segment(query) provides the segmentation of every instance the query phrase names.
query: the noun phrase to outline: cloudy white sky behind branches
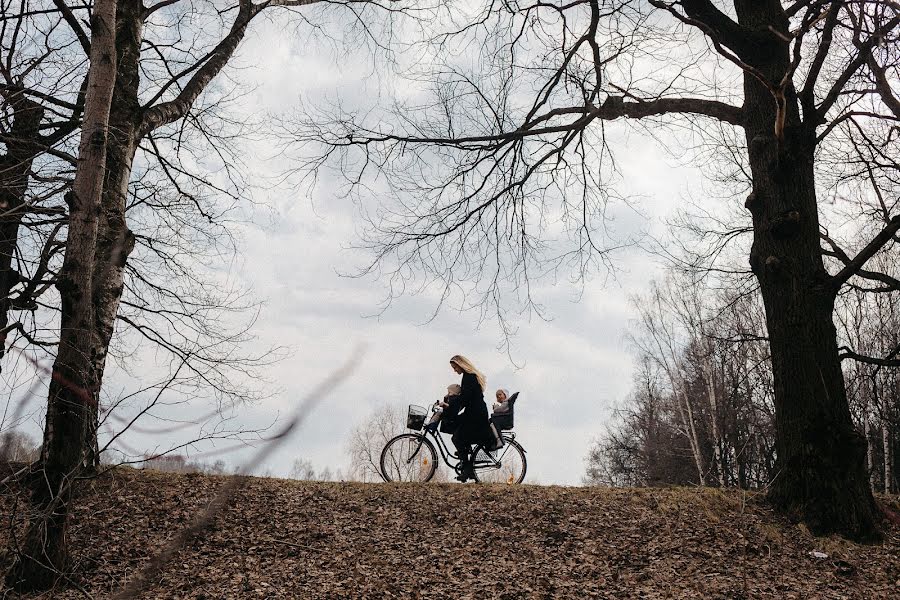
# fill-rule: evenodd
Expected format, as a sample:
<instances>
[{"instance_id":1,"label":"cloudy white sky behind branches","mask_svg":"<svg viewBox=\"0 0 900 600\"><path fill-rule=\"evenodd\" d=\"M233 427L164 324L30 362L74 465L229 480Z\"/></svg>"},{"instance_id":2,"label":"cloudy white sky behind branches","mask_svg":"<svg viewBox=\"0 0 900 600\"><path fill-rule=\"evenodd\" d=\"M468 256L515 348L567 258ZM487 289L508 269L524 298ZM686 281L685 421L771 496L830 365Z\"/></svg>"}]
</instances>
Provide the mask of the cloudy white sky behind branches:
<instances>
[{"instance_id":1,"label":"cloudy white sky behind branches","mask_svg":"<svg viewBox=\"0 0 900 600\"><path fill-rule=\"evenodd\" d=\"M515 431L528 451L529 482L579 484L584 471L583 461L592 440L604 429L612 408L630 392L632 363L625 332L634 314L627 297L644 290L649 279L659 273L658 261L638 249L625 249L615 256L616 273L596 277L582 286L570 283L567 275L535 282L534 295L551 319L515 320L518 329L507 355L501 330L493 320L479 324L477 313L444 309L430 322L438 298L432 294L399 299L379 315L386 292L385 281L340 276L364 263L368 256L351 248L362 225L356 205L338 194L341 184L325 170L313 191L288 183L269 187L291 165L273 142L261 138L249 146L247 178L260 185L253 193L273 210L258 210L253 225L242 228L243 254L229 272L265 303L255 328L259 346L287 345L292 355L264 373L280 390L260 404L239 410L235 420L250 427L264 426L291 410L301 396L345 360L358 344L367 350L359 368L261 470L286 476L295 457L310 460L317 468L346 469L348 434L383 403L404 407L410 403L425 405L441 396L446 386L459 378L449 369L448 358L458 353L468 356L487 376L489 393L501 386L521 393ZM316 50L307 40L279 27L277 21L257 25L242 49L232 77L253 90L242 102L245 111L278 113L298 104L377 98L375 81L366 78L370 67L354 61L337 61L332 49ZM621 239L643 231L664 232L663 221L698 194L698 173L668 156L654 141L634 134L617 136L624 149L619 155L624 184L621 189L632 194L642 215L623 204L612 206L613 226ZM148 440L129 435L129 443L146 448ZM224 457L234 465L246 453L237 453Z\"/></svg>"},{"instance_id":2,"label":"cloudy white sky behind branches","mask_svg":"<svg viewBox=\"0 0 900 600\"><path fill-rule=\"evenodd\" d=\"M604 430L612 409L628 395L632 379L632 360L626 336L634 312L627 298L645 290L650 279L660 274L659 261L637 248L624 249L614 256L615 271L573 285L567 273L533 282L533 296L550 319L512 319L518 330L506 350L502 333L495 321L478 322L478 312L459 312L447 306L431 321L438 297L427 294L402 298L380 312L387 292L384 280L340 276L364 264L368 256L351 248L362 225L358 206L339 194L342 183L325 170L313 190L278 178L292 166L272 138L265 135L245 144L245 177L255 188L247 191L264 206L238 232L242 241L240 257L220 269L221 275L251 290L264 303L254 330L257 347L288 346L291 355L262 372L273 384L265 401L233 411L229 427L251 429L271 425L279 416L290 413L302 396L337 367L361 344L367 350L359 368L258 471L287 476L295 458L308 459L317 469L346 470L348 437L352 429L381 405L430 404L458 377L449 369L448 358L456 353L467 355L487 376L489 397L498 386L521 392L515 431L528 452L528 483L579 484L590 442ZM278 114L301 103L383 101L363 52L348 61L339 43L320 49L275 18L255 23L229 76L246 92L236 105L246 115ZM618 203L610 207L611 226L620 240L646 232L664 235L666 218L701 196L700 172L668 155L655 141L613 125L609 135L617 142L622 180L619 191L634 198L635 208ZM161 434L127 433L122 439L126 446L150 452L181 442L193 432L177 431ZM108 390L132 391L152 372L150 353L136 377L117 369L107 378ZM200 444L190 452L197 460L223 459L234 467L251 454L244 451L206 456L210 444ZM176 406L166 409L166 418L188 419L208 411L208 406ZM32 424L36 436L39 417ZM234 445L223 441L216 448Z\"/></svg>"},{"instance_id":3,"label":"cloudy white sky behind branches","mask_svg":"<svg viewBox=\"0 0 900 600\"><path fill-rule=\"evenodd\" d=\"M359 251L348 250L362 222L353 203L337 197L338 186L326 172L309 198L303 189L268 193L276 212L272 226L248 229L241 275L267 302L256 331L262 340L293 345L295 354L269 372L285 391L256 409L253 418L263 420L277 411L287 411L304 390L343 360L356 344L364 344L368 352L358 372L323 406L268 467L283 474L295 455L305 457L319 467L345 467L347 434L381 404L426 404L440 396L446 385L457 379L447 364L451 354L466 354L486 374L490 392L501 386L521 392L516 431L528 451L530 482L576 484L581 481L588 444L604 429L612 408L630 392L632 366L625 332L634 314L627 297L644 290L650 277L658 273L657 261L637 248L624 250L615 257L616 273L595 277L582 288L562 273L557 280L538 280L533 292L551 320L520 320L508 355L502 347L503 335L495 322L477 323L477 313L443 309L433 321L427 322L437 303L435 294L403 298L375 318L386 292L383 280L339 277L367 260ZM333 58L273 32L254 36L241 55L245 63L259 66L241 73L257 85L253 103L275 112L302 99L309 104L352 94L366 98L365 87L375 83L358 80L359 71L333 62ZM698 193L698 173L668 156L654 141L632 134L618 137L625 149L620 155L624 188L634 196L645 218L626 205L612 206L613 226L621 239L643 231L664 231L663 221ZM262 156L273 151L262 144L256 162L260 171L277 174L282 167L277 156L267 162Z\"/></svg>"}]
</instances>

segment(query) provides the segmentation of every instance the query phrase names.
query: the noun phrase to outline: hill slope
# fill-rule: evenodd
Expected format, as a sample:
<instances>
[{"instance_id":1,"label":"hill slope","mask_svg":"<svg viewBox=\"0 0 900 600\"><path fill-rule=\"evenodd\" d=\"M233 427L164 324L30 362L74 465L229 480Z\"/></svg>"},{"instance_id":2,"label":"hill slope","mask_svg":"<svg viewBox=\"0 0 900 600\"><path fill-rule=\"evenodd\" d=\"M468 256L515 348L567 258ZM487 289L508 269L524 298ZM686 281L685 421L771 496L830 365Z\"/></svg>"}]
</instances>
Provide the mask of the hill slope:
<instances>
[{"instance_id":1,"label":"hill slope","mask_svg":"<svg viewBox=\"0 0 900 600\"><path fill-rule=\"evenodd\" d=\"M586 598L900 598L900 530L892 530L885 545L859 546L841 540L812 538L803 528L786 523L740 493L677 489L612 489L438 484L402 485L297 482L273 479L251 479L202 537L186 546L143 598ZM106 597L145 564L160 547L206 505L227 478L156 473L119 469L89 484L92 491L79 500L71 535L78 567L77 583L92 597ZM72 587L52 597L81 599L85 595ZM3 496L4 517L10 513L12 491ZM826 553L829 558L814 558L813 550Z\"/></svg>"}]
</instances>

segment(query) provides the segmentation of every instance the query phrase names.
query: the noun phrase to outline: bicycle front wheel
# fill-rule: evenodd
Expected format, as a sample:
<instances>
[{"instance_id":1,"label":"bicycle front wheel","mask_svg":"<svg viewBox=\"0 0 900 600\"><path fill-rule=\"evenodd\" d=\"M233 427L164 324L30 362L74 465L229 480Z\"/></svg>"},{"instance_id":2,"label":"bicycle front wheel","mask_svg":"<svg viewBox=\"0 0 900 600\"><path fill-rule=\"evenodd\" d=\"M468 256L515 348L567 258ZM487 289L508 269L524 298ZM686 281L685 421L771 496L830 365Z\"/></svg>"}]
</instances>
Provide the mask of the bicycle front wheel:
<instances>
[{"instance_id":1,"label":"bicycle front wheel","mask_svg":"<svg viewBox=\"0 0 900 600\"><path fill-rule=\"evenodd\" d=\"M381 454L380 463L382 477L388 482L427 482L434 476L437 466L437 452L433 444L423 435L407 433L399 435L390 440L385 446Z\"/></svg>"},{"instance_id":2,"label":"bicycle front wheel","mask_svg":"<svg viewBox=\"0 0 900 600\"><path fill-rule=\"evenodd\" d=\"M493 459L490 465L476 459L477 481L485 483L503 483L511 485L520 483L524 480L527 468L527 463L524 450L517 442L504 436L504 445L500 450L489 453Z\"/></svg>"}]
</instances>

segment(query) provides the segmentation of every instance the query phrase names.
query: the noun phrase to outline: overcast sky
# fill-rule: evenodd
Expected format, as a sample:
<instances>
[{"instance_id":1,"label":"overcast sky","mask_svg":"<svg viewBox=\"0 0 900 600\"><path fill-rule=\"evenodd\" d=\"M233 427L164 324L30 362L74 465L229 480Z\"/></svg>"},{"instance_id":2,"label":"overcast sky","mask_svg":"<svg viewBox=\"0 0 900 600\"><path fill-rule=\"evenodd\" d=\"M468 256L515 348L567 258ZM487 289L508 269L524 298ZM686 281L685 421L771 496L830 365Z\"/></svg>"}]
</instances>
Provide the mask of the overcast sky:
<instances>
[{"instance_id":1,"label":"overcast sky","mask_svg":"<svg viewBox=\"0 0 900 600\"><path fill-rule=\"evenodd\" d=\"M520 393L515 430L529 454L528 482L579 484L584 471L583 461L591 442L605 427L612 407L630 392L632 361L625 335L633 314L628 297L643 290L659 268L654 260L636 248L617 255L615 276L592 279L583 290L566 279L539 281L534 295L545 307L550 320L519 321L508 357L496 322L477 323L477 314L442 310L434 321L427 322L437 303L434 297L405 297L376 317L386 290L383 280L340 276L367 258L348 248L361 225L353 203L337 197L335 186L326 174L310 196L305 188L262 191L259 198L274 209L274 214L260 213L254 226L243 229L244 254L232 270L266 304L255 329L260 346L282 344L292 347L292 356L266 371L282 390L270 399L240 412L247 422L263 424L290 411L301 396L345 359L356 345L365 345L365 356L359 368L263 468L284 476L297 456L312 461L317 468L346 468L348 433L380 405L430 404L458 377L449 368L448 359L456 353L467 355L487 376L489 394L501 386ZM240 53L243 68L237 75L254 89L245 107L276 113L286 107L351 94L366 96L358 67L334 62L332 54L312 52L304 42L268 24L257 28ZM677 164L650 140L632 135L620 140L628 149L620 154L625 188L639 201L646 220L626 205L612 208L618 234L657 229L684 197L691 195L696 173ZM286 167L273 144L254 143L249 171L275 177Z\"/></svg>"},{"instance_id":2,"label":"overcast sky","mask_svg":"<svg viewBox=\"0 0 900 600\"><path fill-rule=\"evenodd\" d=\"M534 296L546 307L550 320L521 321L510 351L514 364L501 346L502 335L495 322L477 324L477 315L444 310L433 321L425 323L435 307L434 297L406 297L375 318L385 293L384 282L371 278L356 279L338 276L366 258L347 248L360 224L352 203L335 198L334 187L325 179L308 198L304 190L268 195L278 217L271 226L247 229L244 249L247 254L239 273L267 302L258 326L259 340L291 344L295 355L269 371L285 391L255 409L253 417L264 420L277 411L286 412L305 391L348 356L355 344L364 344L367 352L358 370L268 465L276 473L286 473L294 457L306 457L318 467L345 467L348 432L383 402L403 407L410 403L425 405L441 396L446 385L459 379L448 366L448 358L456 353L467 355L487 376L489 394L500 386L522 393L517 407L516 432L528 452L530 482L579 484L584 471L583 461L592 440L605 428L612 407L629 393L633 363L625 336L633 313L628 297L645 289L647 282L657 271L656 261L636 248L618 254L615 277L594 279L583 290L565 280L539 282ZM257 35L245 46L241 59L258 67L242 72L257 84L253 104L276 111L278 107L333 96L354 86L352 68L347 76L328 56L316 56L286 37L275 37ZM617 227L635 231L656 229L691 190L697 174L678 165L650 140L634 136L622 139L628 148L621 156L626 189L640 199L640 209L652 218L643 219L627 206L614 207ZM271 160L258 168L276 173L281 165Z\"/></svg>"},{"instance_id":3,"label":"overcast sky","mask_svg":"<svg viewBox=\"0 0 900 600\"><path fill-rule=\"evenodd\" d=\"M659 274L659 263L636 247L616 254L616 271L576 286L565 277L534 282L533 297L544 306L549 319L519 320L507 354L496 322L478 323L477 314L444 309L431 321L437 299L426 296L402 298L377 317L387 287L379 279L341 277L366 259L359 251L349 249L361 225L355 205L337 195L335 182L326 174L314 190L283 184L273 188L268 184L289 165L273 143L264 139L246 145L247 178L261 184L252 192L267 208L254 214L252 223L240 227L241 255L225 269L230 278L251 290L264 305L254 329L259 349L279 344L291 348L290 356L263 372L274 384L270 398L235 411L235 423L249 427L265 426L291 411L302 396L345 360L356 346L363 345L366 353L358 369L260 470L287 476L296 457L309 460L318 468L345 469L348 462L347 442L350 431L381 405L431 404L457 379L447 361L454 354L465 354L486 374L489 398L499 386L520 392L515 431L528 453L528 483L580 484L589 443L605 429L612 408L629 394L633 363L625 336L634 313L627 298L646 289L648 281ZM239 52L239 69L231 72L250 92L240 102L240 111L277 113L285 107L353 94L358 101L370 92L360 77L360 67L311 50L306 41L280 28L276 20L256 25ZM618 137L624 191L636 198L642 215L625 205L612 207L616 231L621 238L644 231L664 231L664 221L686 197L695 197L698 174L667 156L652 140L633 135ZM162 435L129 434L122 439L131 447L149 451L178 441L187 431ZM110 388L133 389L138 381L118 370L109 377ZM177 408L179 418L206 411L209 407ZM218 457L234 465L248 455L240 452Z\"/></svg>"}]
</instances>

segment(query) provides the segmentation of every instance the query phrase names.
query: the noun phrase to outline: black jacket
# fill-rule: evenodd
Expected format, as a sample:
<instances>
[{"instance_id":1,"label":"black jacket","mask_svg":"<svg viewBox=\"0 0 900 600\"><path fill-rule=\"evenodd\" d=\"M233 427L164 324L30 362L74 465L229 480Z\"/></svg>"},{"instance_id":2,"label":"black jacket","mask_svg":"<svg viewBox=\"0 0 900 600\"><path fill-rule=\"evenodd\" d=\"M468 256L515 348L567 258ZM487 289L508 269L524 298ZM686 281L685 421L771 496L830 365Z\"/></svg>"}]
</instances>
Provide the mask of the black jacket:
<instances>
[{"instance_id":1,"label":"black jacket","mask_svg":"<svg viewBox=\"0 0 900 600\"><path fill-rule=\"evenodd\" d=\"M443 400L449 405L442 411L442 419L454 419L458 416L462 409L462 397L459 395L446 395Z\"/></svg>"},{"instance_id":2,"label":"black jacket","mask_svg":"<svg viewBox=\"0 0 900 600\"><path fill-rule=\"evenodd\" d=\"M465 443L474 444L493 444L493 434L490 428L487 405L484 401L483 392L474 374L464 373L461 382L462 391L459 404L463 411L458 418L458 428L456 436Z\"/></svg>"}]
</instances>

